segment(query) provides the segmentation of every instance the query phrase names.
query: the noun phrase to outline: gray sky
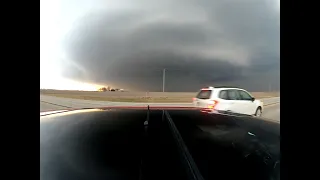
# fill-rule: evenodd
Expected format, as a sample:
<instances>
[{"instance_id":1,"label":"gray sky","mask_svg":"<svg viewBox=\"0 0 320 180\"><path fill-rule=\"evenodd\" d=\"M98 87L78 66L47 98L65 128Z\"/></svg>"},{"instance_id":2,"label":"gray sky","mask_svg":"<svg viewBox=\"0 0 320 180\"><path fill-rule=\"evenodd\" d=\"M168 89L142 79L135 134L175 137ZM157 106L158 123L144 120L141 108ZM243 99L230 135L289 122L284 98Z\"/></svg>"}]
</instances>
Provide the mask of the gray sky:
<instances>
[{"instance_id":1,"label":"gray sky","mask_svg":"<svg viewBox=\"0 0 320 180\"><path fill-rule=\"evenodd\" d=\"M59 12L55 12L59 17L54 27L58 28L60 33L54 33L60 41L56 43L57 53L53 53L57 59L51 61L58 61L57 66L60 70L61 77L89 83L108 85L135 90L162 91L162 71L166 67L166 91L195 91L206 85L237 85L252 91L276 90L280 88L280 11L279 0L177 0L173 1L167 0L158 1L154 0L137 0L133 1L125 0L116 1L104 0L95 0L85 1L65 0L58 3ZM47 64L46 58L42 58L40 63Z\"/></svg>"}]
</instances>

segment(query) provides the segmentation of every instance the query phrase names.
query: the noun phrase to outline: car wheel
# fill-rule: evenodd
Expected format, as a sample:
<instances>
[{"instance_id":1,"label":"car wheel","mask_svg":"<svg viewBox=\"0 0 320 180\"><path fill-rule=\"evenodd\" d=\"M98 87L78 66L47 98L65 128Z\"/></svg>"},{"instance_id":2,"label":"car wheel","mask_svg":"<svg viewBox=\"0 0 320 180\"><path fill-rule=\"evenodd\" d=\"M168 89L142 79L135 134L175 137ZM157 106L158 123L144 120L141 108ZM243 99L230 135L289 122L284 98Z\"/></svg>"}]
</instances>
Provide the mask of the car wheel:
<instances>
[{"instance_id":1,"label":"car wheel","mask_svg":"<svg viewBox=\"0 0 320 180\"><path fill-rule=\"evenodd\" d=\"M261 107L258 107L255 113L256 118L257 117L260 117L262 113Z\"/></svg>"}]
</instances>

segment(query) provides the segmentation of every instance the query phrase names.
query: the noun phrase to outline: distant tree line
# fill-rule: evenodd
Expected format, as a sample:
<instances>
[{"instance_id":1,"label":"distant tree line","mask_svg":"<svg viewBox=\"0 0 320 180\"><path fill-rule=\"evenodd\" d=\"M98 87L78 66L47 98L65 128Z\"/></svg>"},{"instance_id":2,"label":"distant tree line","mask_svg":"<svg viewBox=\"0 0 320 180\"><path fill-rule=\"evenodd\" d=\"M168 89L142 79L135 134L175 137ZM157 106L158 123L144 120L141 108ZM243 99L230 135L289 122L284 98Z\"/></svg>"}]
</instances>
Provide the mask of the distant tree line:
<instances>
[{"instance_id":1,"label":"distant tree line","mask_svg":"<svg viewBox=\"0 0 320 180\"><path fill-rule=\"evenodd\" d=\"M112 88L108 86L106 87L102 87L97 90L101 92L110 91L124 91L121 89L116 88Z\"/></svg>"}]
</instances>

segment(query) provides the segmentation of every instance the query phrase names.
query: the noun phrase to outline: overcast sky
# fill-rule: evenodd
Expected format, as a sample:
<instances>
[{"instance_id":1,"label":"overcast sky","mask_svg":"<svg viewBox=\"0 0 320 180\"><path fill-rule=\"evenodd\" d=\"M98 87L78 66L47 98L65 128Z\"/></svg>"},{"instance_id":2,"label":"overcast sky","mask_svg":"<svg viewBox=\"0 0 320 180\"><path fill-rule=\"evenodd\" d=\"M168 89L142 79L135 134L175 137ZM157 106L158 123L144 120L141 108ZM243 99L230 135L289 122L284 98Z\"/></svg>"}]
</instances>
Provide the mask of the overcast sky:
<instances>
[{"instance_id":1,"label":"overcast sky","mask_svg":"<svg viewBox=\"0 0 320 180\"><path fill-rule=\"evenodd\" d=\"M46 88L63 88L68 89L72 85L77 88L83 88L64 81L69 79L85 83L104 85L134 90L153 91L162 91L162 77L163 69L166 69L166 91L195 91L205 85L234 85L253 91L280 90L280 0L161 0L116 0L41 0L40 71L40 86Z\"/></svg>"}]
</instances>

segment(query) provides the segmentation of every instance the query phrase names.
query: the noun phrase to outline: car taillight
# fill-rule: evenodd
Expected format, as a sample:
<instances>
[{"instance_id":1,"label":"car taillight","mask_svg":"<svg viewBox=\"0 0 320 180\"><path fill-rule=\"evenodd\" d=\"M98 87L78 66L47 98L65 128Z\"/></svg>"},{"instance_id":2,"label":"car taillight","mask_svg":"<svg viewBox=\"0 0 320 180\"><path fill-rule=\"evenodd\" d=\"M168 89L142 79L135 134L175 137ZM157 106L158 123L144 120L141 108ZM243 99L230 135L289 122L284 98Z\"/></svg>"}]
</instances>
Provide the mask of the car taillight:
<instances>
[{"instance_id":1,"label":"car taillight","mask_svg":"<svg viewBox=\"0 0 320 180\"><path fill-rule=\"evenodd\" d=\"M193 101L197 100L195 99L197 98L192 98Z\"/></svg>"},{"instance_id":2,"label":"car taillight","mask_svg":"<svg viewBox=\"0 0 320 180\"><path fill-rule=\"evenodd\" d=\"M218 101L216 100L212 100L214 101L210 101L207 108L211 109L215 109L214 108L218 103Z\"/></svg>"}]
</instances>

